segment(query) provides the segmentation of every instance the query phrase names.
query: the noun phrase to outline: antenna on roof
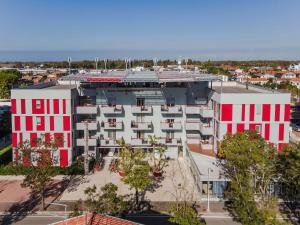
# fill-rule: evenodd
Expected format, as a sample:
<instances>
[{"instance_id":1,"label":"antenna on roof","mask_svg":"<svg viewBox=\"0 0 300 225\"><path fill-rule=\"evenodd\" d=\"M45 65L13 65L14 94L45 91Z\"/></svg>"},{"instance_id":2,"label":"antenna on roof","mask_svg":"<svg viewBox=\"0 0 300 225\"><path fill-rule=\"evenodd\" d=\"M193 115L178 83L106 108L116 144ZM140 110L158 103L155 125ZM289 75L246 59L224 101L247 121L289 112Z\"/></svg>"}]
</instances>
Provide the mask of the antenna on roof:
<instances>
[{"instance_id":1,"label":"antenna on roof","mask_svg":"<svg viewBox=\"0 0 300 225\"><path fill-rule=\"evenodd\" d=\"M98 74L98 64L99 58L97 56L95 59L95 62L96 74Z\"/></svg>"}]
</instances>

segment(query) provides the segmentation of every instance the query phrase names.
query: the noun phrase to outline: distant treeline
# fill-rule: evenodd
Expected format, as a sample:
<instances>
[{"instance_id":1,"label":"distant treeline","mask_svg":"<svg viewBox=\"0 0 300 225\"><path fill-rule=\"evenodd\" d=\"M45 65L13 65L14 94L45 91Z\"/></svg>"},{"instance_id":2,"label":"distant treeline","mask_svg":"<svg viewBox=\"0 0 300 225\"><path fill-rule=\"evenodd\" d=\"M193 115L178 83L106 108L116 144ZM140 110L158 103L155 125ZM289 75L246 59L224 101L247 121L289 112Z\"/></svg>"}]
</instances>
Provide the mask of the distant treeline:
<instances>
[{"instance_id":1,"label":"distant treeline","mask_svg":"<svg viewBox=\"0 0 300 225\"><path fill-rule=\"evenodd\" d=\"M197 67L203 68L212 67L210 66L216 67L225 65L232 66L237 66L243 68L251 67L256 66L269 66L275 68L279 67L285 68L292 63L294 63L297 61L273 60L265 60L243 61L230 61L232 60L224 61L201 61L188 59L188 65L199 66ZM9 65L16 68L23 68L27 66L31 67L35 67L43 64L45 68L68 68L68 61L61 61L59 62L13 62L1 63L2 66ZM92 60L85 60L81 61L76 61L72 62L72 68L93 69L95 68L95 62ZM126 65L124 59L120 59L116 60L107 60L107 69L124 69ZM148 68L153 66L153 60L143 59L139 60L132 60L131 65L132 67L141 66ZM158 60L157 65L166 67L168 65L173 65L178 63L174 60ZM104 60L99 60L98 64L98 68L104 68ZM182 61L182 64L185 65L185 61Z\"/></svg>"}]
</instances>

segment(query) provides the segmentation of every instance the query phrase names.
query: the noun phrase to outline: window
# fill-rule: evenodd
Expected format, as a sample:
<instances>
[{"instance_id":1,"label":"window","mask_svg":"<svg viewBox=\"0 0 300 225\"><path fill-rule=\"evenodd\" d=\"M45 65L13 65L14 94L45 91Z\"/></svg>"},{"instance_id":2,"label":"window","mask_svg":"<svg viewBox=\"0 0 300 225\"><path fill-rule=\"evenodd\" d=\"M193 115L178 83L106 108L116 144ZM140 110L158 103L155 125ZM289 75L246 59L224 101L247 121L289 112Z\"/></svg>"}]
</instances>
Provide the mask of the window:
<instances>
[{"instance_id":1,"label":"window","mask_svg":"<svg viewBox=\"0 0 300 225\"><path fill-rule=\"evenodd\" d=\"M256 125L255 127L255 131L258 133L260 133L261 129L260 125Z\"/></svg>"},{"instance_id":2,"label":"window","mask_svg":"<svg viewBox=\"0 0 300 225\"><path fill-rule=\"evenodd\" d=\"M41 100L36 100L36 109L41 109Z\"/></svg>"},{"instance_id":3,"label":"window","mask_svg":"<svg viewBox=\"0 0 300 225\"><path fill-rule=\"evenodd\" d=\"M255 108L256 110L256 115L261 115L262 108L260 104L257 104Z\"/></svg>"},{"instance_id":4,"label":"window","mask_svg":"<svg viewBox=\"0 0 300 225\"><path fill-rule=\"evenodd\" d=\"M108 138L114 140L116 140L116 131L114 130L110 130L112 131L108 131Z\"/></svg>"},{"instance_id":5,"label":"window","mask_svg":"<svg viewBox=\"0 0 300 225\"><path fill-rule=\"evenodd\" d=\"M41 117L37 117L36 119L37 123L37 126L40 126L41 124Z\"/></svg>"},{"instance_id":6,"label":"window","mask_svg":"<svg viewBox=\"0 0 300 225\"><path fill-rule=\"evenodd\" d=\"M173 97L167 97L166 101L167 99L167 105L170 106L174 106L175 104L175 98Z\"/></svg>"},{"instance_id":7,"label":"window","mask_svg":"<svg viewBox=\"0 0 300 225\"><path fill-rule=\"evenodd\" d=\"M140 139L144 139L145 134L144 136L144 132L141 131L137 131L137 138Z\"/></svg>"},{"instance_id":8,"label":"window","mask_svg":"<svg viewBox=\"0 0 300 225\"><path fill-rule=\"evenodd\" d=\"M137 106L144 106L145 104L145 99L143 98L137 98L136 102Z\"/></svg>"},{"instance_id":9,"label":"window","mask_svg":"<svg viewBox=\"0 0 300 225\"><path fill-rule=\"evenodd\" d=\"M116 104L116 98L114 97L108 97L107 102L108 100L108 105L111 106L115 106Z\"/></svg>"}]
</instances>

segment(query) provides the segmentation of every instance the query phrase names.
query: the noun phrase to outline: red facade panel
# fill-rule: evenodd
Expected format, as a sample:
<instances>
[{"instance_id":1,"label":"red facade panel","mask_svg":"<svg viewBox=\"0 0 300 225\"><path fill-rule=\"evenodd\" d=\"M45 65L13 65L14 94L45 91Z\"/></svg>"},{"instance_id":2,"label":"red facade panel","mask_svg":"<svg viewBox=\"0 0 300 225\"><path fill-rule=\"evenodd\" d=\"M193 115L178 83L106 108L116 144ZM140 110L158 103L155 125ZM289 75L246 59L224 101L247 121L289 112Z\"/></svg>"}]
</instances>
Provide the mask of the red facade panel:
<instances>
[{"instance_id":1,"label":"red facade panel","mask_svg":"<svg viewBox=\"0 0 300 225\"><path fill-rule=\"evenodd\" d=\"M30 133L30 143L31 147L36 147L37 145L37 133Z\"/></svg>"},{"instance_id":2,"label":"red facade panel","mask_svg":"<svg viewBox=\"0 0 300 225\"><path fill-rule=\"evenodd\" d=\"M47 114L50 114L50 99L47 99L46 102Z\"/></svg>"},{"instance_id":3,"label":"red facade panel","mask_svg":"<svg viewBox=\"0 0 300 225\"><path fill-rule=\"evenodd\" d=\"M245 104L242 104L242 121L245 121Z\"/></svg>"},{"instance_id":4,"label":"red facade panel","mask_svg":"<svg viewBox=\"0 0 300 225\"><path fill-rule=\"evenodd\" d=\"M54 99L53 102L53 113L55 114L59 114L59 99Z\"/></svg>"},{"instance_id":5,"label":"red facade panel","mask_svg":"<svg viewBox=\"0 0 300 225\"><path fill-rule=\"evenodd\" d=\"M37 131L45 131L45 117L43 116L39 116L38 118L37 116L37 121L41 122L39 124L38 123L36 127Z\"/></svg>"},{"instance_id":6,"label":"red facade panel","mask_svg":"<svg viewBox=\"0 0 300 225\"><path fill-rule=\"evenodd\" d=\"M32 114L44 114L44 99L32 99Z\"/></svg>"},{"instance_id":7,"label":"red facade panel","mask_svg":"<svg viewBox=\"0 0 300 225\"><path fill-rule=\"evenodd\" d=\"M237 133L241 133L245 131L244 130L245 125L243 124L237 124Z\"/></svg>"},{"instance_id":8,"label":"red facade panel","mask_svg":"<svg viewBox=\"0 0 300 225\"><path fill-rule=\"evenodd\" d=\"M62 149L60 151L60 165L61 167L65 167L68 166L68 150Z\"/></svg>"},{"instance_id":9,"label":"red facade panel","mask_svg":"<svg viewBox=\"0 0 300 225\"><path fill-rule=\"evenodd\" d=\"M67 135L67 146L70 147L71 145L71 135L69 132Z\"/></svg>"},{"instance_id":10,"label":"red facade panel","mask_svg":"<svg viewBox=\"0 0 300 225\"><path fill-rule=\"evenodd\" d=\"M50 122L50 131L54 131L54 116L50 116L49 118Z\"/></svg>"},{"instance_id":11,"label":"red facade panel","mask_svg":"<svg viewBox=\"0 0 300 225\"><path fill-rule=\"evenodd\" d=\"M222 104L222 113L221 120L224 121L232 121L232 104Z\"/></svg>"},{"instance_id":12,"label":"red facade panel","mask_svg":"<svg viewBox=\"0 0 300 225\"><path fill-rule=\"evenodd\" d=\"M11 112L12 114L16 114L16 110L17 112L16 107L16 99L11 99Z\"/></svg>"},{"instance_id":13,"label":"red facade panel","mask_svg":"<svg viewBox=\"0 0 300 225\"><path fill-rule=\"evenodd\" d=\"M66 131L70 131L71 127L70 116L63 116L63 130Z\"/></svg>"},{"instance_id":14,"label":"red facade panel","mask_svg":"<svg viewBox=\"0 0 300 225\"><path fill-rule=\"evenodd\" d=\"M18 143L17 142L17 133L12 133L12 147L17 147Z\"/></svg>"},{"instance_id":15,"label":"red facade panel","mask_svg":"<svg viewBox=\"0 0 300 225\"><path fill-rule=\"evenodd\" d=\"M278 139L279 141L283 141L284 139L284 124L279 124L279 134Z\"/></svg>"},{"instance_id":16,"label":"red facade panel","mask_svg":"<svg viewBox=\"0 0 300 225\"><path fill-rule=\"evenodd\" d=\"M284 117L284 121L290 121L290 104L285 104L285 110Z\"/></svg>"},{"instance_id":17,"label":"red facade panel","mask_svg":"<svg viewBox=\"0 0 300 225\"><path fill-rule=\"evenodd\" d=\"M63 114L66 114L66 99L63 99Z\"/></svg>"},{"instance_id":18,"label":"red facade panel","mask_svg":"<svg viewBox=\"0 0 300 225\"><path fill-rule=\"evenodd\" d=\"M26 114L26 103L25 99L21 99L21 114Z\"/></svg>"},{"instance_id":19,"label":"red facade panel","mask_svg":"<svg viewBox=\"0 0 300 225\"><path fill-rule=\"evenodd\" d=\"M275 104L275 121L280 121L280 104Z\"/></svg>"},{"instance_id":20,"label":"red facade panel","mask_svg":"<svg viewBox=\"0 0 300 225\"><path fill-rule=\"evenodd\" d=\"M249 119L250 121L254 121L255 113L255 105L254 104L250 104L250 108Z\"/></svg>"},{"instance_id":21,"label":"red facade panel","mask_svg":"<svg viewBox=\"0 0 300 225\"><path fill-rule=\"evenodd\" d=\"M264 137L266 141L267 139L267 142L270 138L270 124L265 124L265 128Z\"/></svg>"},{"instance_id":22,"label":"red facade panel","mask_svg":"<svg viewBox=\"0 0 300 225\"><path fill-rule=\"evenodd\" d=\"M232 124L227 124L227 134L232 134Z\"/></svg>"},{"instance_id":23,"label":"red facade panel","mask_svg":"<svg viewBox=\"0 0 300 225\"><path fill-rule=\"evenodd\" d=\"M32 131L33 129L33 125L32 116L27 116L25 117L26 125L26 131Z\"/></svg>"},{"instance_id":24,"label":"red facade panel","mask_svg":"<svg viewBox=\"0 0 300 225\"><path fill-rule=\"evenodd\" d=\"M16 131L20 131L21 127L20 118L20 116L14 116L14 130Z\"/></svg>"},{"instance_id":25,"label":"red facade panel","mask_svg":"<svg viewBox=\"0 0 300 225\"><path fill-rule=\"evenodd\" d=\"M19 133L19 142L20 144L23 143L23 134L21 133Z\"/></svg>"},{"instance_id":26,"label":"red facade panel","mask_svg":"<svg viewBox=\"0 0 300 225\"><path fill-rule=\"evenodd\" d=\"M270 121L270 119L271 105L269 104L263 104L262 109L262 121Z\"/></svg>"}]
</instances>

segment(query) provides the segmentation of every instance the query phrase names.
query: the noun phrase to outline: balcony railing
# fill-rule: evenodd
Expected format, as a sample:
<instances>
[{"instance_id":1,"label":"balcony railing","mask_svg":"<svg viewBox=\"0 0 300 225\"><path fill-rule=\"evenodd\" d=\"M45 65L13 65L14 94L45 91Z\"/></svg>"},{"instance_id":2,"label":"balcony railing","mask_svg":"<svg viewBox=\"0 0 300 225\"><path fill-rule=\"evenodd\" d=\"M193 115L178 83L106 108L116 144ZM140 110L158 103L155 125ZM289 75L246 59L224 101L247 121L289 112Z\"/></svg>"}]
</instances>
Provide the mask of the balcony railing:
<instances>
[{"instance_id":1,"label":"balcony railing","mask_svg":"<svg viewBox=\"0 0 300 225\"><path fill-rule=\"evenodd\" d=\"M201 108L200 106L200 115L204 118L213 118L214 112L212 111L214 110L206 106L202 106Z\"/></svg>"},{"instance_id":2,"label":"balcony railing","mask_svg":"<svg viewBox=\"0 0 300 225\"><path fill-rule=\"evenodd\" d=\"M87 105L80 105L76 107L77 114L97 114L97 106L95 105L89 104L85 104Z\"/></svg>"},{"instance_id":3,"label":"balcony railing","mask_svg":"<svg viewBox=\"0 0 300 225\"><path fill-rule=\"evenodd\" d=\"M152 122L141 122L131 121L131 128L134 130L151 130L152 128Z\"/></svg>"},{"instance_id":4,"label":"balcony railing","mask_svg":"<svg viewBox=\"0 0 300 225\"><path fill-rule=\"evenodd\" d=\"M165 137L161 137L160 139L160 143L166 145L181 145L182 143L182 142L181 138L177 138Z\"/></svg>"},{"instance_id":5,"label":"balcony railing","mask_svg":"<svg viewBox=\"0 0 300 225\"><path fill-rule=\"evenodd\" d=\"M200 105L187 105L186 108L186 114L200 114Z\"/></svg>"},{"instance_id":6,"label":"balcony railing","mask_svg":"<svg viewBox=\"0 0 300 225\"><path fill-rule=\"evenodd\" d=\"M117 145L117 140L108 138L102 138L104 139L100 139L100 146L117 146L118 144Z\"/></svg>"},{"instance_id":7,"label":"balcony railing","mask_svg":"<svg viewBox=\"0 0 300 225\"><path fill-rule=\"evenodd\" d=\"M123 106L121 105L101 105L101 111L105 114L122 114L123 112Z\"/></svg>"},{"instance_id":8,"label":"balcony railing","mask_svg":"<svg viewBox=\"0 0 300 225\"><path fill-rule=\"evenodd\" d=\"M131 145L136 146L150 145L149 144L149 142L147 138L131 138Z\"/></svg>"},{"instance_id":9,"label":"balcony railing","mask_svg":"<svg viewBox=\"0 0 300 225\"><path fill-rule=\"evenodd\" d=\"M213 135L213 128L210 124L202 123L201 121L200 126L200 130L201 134L206 135Z\"/></svg>"},{"instance_id":10,"label":"balcony railing","mask_svg":"<svg viewBox=\"0 0 300 225\"><path fill-rule=\"evenodd\" d=\"M202 117L207 118L212 118L213 116L213 110L211 108L206 105L187 105L186 108L186 114L200 114Z\"/></svg>"},{"instance_id":11,"label":"balcony railing","mask_svg":"<svg viewBox=\"0 0 300 225\"><path fill-rule=\"evenodd\" d=\"M161 113L164 114L182 114L182 107L180 106L175 106L161 105Z\"/></svg>"},{"instance_id":12,"label":"balcony railing","mask_svg":"<svg viewBox=\"0 0 300 225\"><path fill-rule=\"evenodd\" d=\"M186 126L186 130L195 130L199 131L200 129L200 121L186 121L185 128Z\"/></svg>"},{"instance_id":13,"label":"balcony railing","mask_svg":"<svg viewBox=\"0 0 300 225\"><path fill-rule=\"evenodd\" d=\"M108 130L110 129L111 130L119 130L123 129L123 122L119 121L121 122L106 122L102 121L101 123L101 127Z\"/></svg>"},{"instance_id":14,"label":"balcony railing","mask_svg":"<svg viewBox=\"0 0 300 225\"><path fill-rule=\"evenodd\" d=\"M181 122L161 122L161 129L164 130L180 130L182 129L182 125Z\"/></svg>"},{"instance_id":15,"label":"balcony railing","mask_svg":"<svg viewBox=\"0 0 300 225\"><path fill-rule=\"evenodd\" d=\"M141 106L133 105L131 108L133 114L151 114L152 112L152 106Z\"/></svg>"},{"instance_id":16,"label":"balcony railing","mask_svg":"<svg viewBox=\"0 0 300 225\"><path fill-rule=\"evenodd\" d=\"M84 130L86 127L86 122L87 124L88 130L97 130L97 124L98 124L96 120L84 120L86 121L81 121L76 123L76 129L79 130Z\"/></svg>"},{"instance_id":17,"label":"balcony railing","mask_svg":"<svg viewBox=\"0 0 300 225\"><path fill-rule=\"evenodd\" d=\"M96 146L97 144L97 138L91 137L89 137L88 142L88 146ZM77 146L85 146L85 139L83 138L77 138L76 140Z\"/></svg>"}]
</instances>

